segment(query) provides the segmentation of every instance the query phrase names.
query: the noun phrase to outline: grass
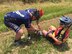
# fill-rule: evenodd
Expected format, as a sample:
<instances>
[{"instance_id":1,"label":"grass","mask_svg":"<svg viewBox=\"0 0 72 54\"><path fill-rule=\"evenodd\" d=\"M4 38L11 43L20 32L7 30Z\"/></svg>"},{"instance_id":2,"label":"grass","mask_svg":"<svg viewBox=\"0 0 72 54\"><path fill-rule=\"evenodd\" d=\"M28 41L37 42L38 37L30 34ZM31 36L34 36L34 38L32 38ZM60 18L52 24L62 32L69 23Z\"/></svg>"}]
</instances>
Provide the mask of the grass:
<instances>
[{"instance_id":1,"label":"grass","mask_svg":"<svg viewBox=\"0 0 72 54\"><path fill-rule=\"evenodd\" d=\"M72 39L71 41L72 37L71 38L72 34L72 33L70 33L70 37L67 42L63 47L60 47L54 46L45 39L45 38L42 37L38 38L35 34L34 37L32 40L32 43L27 42L26 41L24 45L20 46L14 46L13 43L15 35L16 34L12 31L8 32L2 33L0 35L0 54L64 54L68 53L69 54L69 51L71 54L72 50ZM22 9L32 8L30 7L35 8L43 8L43 9L45 12L44 16L41 18L41 21L46 20L53 19L51 18L56 18L58 16L65 15L63 14L68 14L72 13L72 4L70 2L68 3L69 2L65 3L50 3L46 2L48 3L43 3L39 4L39 3L31 5L30 4L22 5L24 4L17 2L19 3L15 2L17 3L6 4L8 3L2 4L0 4L0 11L1 9L0 14L0 26L1 24L0 29L1 32L6 31L8 31L7 26L6 28L3 22L4 19L3 18L5 14L6 13L10 11ZM50 22L48 25L48 21L46 21L42 23L42 27L47 30L48 26L52 24L52 25L57 26L58 26L58 24L55 20L55 22L51 21ZM25 41L25 39L21 39L24 41Z\"/></svg>"},{"instance_id":2,"label":"grass","mask_svg":"<svg viewBox=\"0 0 72 54\"><path fill-rule=\"evenodd\" d=\"M34 36L31 41L33 42L31 43L27 42L26 39L26 38L21 39L26 43L24 45L18 46L14 46L13 43L15 35L16 34L12 31L10 32L8 32L0 34L0 54L65 54L66 52L66 51L71 52L72 51L71 48L72 50L72 44L71 46L72 42L70 38L69 38L66 44L62 47L55 46L53 45L47 40L41 36L40 37L35 35L32 36ZM43 23L42 22L42 27L45 27L46 30L48 27L44 25L47 25L48 21ZM57 25L55 21L55 24L53 24L53 22L50 23L52 24L56 26L57 26L58 22ZM25 33L26 33L26 32L25 31ZM26 36L26 35L25 34L25 36ZM70 50L71 50L71 51L70 51Z\"/></svg>"},{"instance_id":3,"label":"grass","mask_svg":"<svg viewBox=\"0 0 72 54\"><path fill-rule=\"evenodd\" d=\"M7 30L7 28L5 27L3 22L5 13L12 11L19 10L21 10L31 8L42 8L44 11L45 12L44 15L40 20L41 21L51 19L58 16L63 16L61 15L72 13L72 4L70 2L60 3L49 3L47 2L39 4L41 3L39 3L31 5L33 4L25 4L25 5L21 3L23 2L16 2L14 3L10 3L6 4L8 3L2 4L0 4L0 11L1 9L0 14L0 26L1 24L0 28L0 32L5 30L6 32ZM1 10L2 7L3 10Z\"/></svg>"}]
</instances>

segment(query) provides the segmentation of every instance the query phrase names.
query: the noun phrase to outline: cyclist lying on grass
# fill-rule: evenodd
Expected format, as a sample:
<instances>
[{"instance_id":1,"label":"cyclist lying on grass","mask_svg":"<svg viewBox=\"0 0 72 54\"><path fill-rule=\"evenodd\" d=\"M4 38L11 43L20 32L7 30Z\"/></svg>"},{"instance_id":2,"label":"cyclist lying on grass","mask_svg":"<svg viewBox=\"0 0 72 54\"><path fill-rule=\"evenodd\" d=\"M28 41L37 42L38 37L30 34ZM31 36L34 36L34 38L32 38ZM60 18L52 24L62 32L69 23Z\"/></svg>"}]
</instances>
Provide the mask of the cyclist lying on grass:
<instances>
[{"instance_id":1,"label":"cyclist lying on grass","mask_svg":"<svg viewBox=\"0 0 72 54\"><path fill-rule=\"evenodd\" d=\"M48 31L44 30L43 30L40 28L44 37L50 41L52 43L56 45L59 45L65 42L66 42L67 38L68 40L70 28L72 24L72 19L71 19L68 17L62 16L64 17L62 17L58 20L60 20L60 26L57 28L53 27L55 26L50 26Z\"/></svg>"}]
</instances>

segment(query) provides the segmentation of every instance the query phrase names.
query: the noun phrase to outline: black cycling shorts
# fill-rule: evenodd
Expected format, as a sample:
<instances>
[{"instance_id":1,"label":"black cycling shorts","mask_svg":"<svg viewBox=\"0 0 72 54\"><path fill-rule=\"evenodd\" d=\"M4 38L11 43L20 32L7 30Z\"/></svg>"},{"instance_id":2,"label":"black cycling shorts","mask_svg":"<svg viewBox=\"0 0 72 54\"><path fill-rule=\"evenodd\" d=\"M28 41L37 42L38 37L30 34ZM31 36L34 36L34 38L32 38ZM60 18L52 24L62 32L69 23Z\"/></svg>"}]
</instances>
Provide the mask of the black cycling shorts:
<instances>
[{"instance_id":1,"label":"black cycling shorts","mask_svg":"<svg viewBox=\"0 0 72 54\"><path fill-rule=\"evenodd\" d=\"M12 29L16 32L18 32L20 29L20 25L22 24L18 24L11 21L13 20L13 21L15 20L11 18L10 20L10 17L6 16L4 18L4 24L8 27Z\"/></svg>"}]
</instances>

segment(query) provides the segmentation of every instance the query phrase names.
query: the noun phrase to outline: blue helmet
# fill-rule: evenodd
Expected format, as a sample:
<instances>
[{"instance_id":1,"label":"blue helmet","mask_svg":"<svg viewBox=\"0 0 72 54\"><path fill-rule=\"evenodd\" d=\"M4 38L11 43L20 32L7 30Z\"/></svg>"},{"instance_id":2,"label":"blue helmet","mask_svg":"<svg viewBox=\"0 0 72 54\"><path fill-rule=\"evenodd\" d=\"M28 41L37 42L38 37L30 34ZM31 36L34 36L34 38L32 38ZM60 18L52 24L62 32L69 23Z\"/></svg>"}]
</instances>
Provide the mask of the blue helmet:
<instances>
[{"instance_id":1,"label":"blue helmet","mask_svg":"<svg viewBox=\"0 0 72 54\"><path fill-rule=\"evenodd\" d=\"M60 21L60 23L64 25L68 25L72 24L72 19L68 17L64 16L63 16L59 19Z\"/></svg>"}]
</instances>

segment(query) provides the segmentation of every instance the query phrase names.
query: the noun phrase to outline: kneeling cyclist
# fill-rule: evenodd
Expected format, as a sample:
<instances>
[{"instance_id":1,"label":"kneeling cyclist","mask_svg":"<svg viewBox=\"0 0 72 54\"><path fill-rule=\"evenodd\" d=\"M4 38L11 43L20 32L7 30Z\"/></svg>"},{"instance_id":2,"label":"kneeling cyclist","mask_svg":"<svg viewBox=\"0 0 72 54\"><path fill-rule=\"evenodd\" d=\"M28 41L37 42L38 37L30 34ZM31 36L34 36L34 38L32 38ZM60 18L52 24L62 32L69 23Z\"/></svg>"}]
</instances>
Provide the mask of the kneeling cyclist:
<instances>
[{"instance_id":1,"label":"kneeling cyclist","mask_svg":"<svg viewBox=\"0 0 72 54\"><path fill-rule=\"evenodd\" d=\"M6 26L12 29L16 32L16 34L14 42L17 46L18 45L22 44L21 37L23 34L23 30L20 26L23 24L24 24L26 29L27 29L28 33L29 31L33 31L34 32L38 30L38 28L34 28L32 24L32 21L36 21L37 25L38 23L39 18L40 19L43 14L43 10L41 9L35 9L31 8L33 9L20 10L7 13L4 17L4 22Z\"/></svg>"}]
</instances>

